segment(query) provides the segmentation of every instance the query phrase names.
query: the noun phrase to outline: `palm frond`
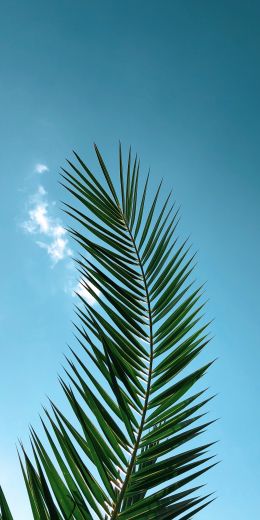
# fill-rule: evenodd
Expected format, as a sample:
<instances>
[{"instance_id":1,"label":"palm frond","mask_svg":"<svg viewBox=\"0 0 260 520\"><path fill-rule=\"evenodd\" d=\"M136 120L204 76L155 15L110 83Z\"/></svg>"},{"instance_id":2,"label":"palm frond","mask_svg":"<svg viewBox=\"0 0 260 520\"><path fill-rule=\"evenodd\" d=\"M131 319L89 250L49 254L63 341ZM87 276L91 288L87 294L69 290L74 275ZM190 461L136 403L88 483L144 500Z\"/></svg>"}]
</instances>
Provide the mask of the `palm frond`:
<instances>
[{"instance_id":1,"label":"palm frond","mask_svg":"<svg viewBox=\"0 0 260 520\"><path fill-rule=\"evenodd\" d=\"M7 502L3 491L1 485L0 488L0 519L3 520L13 520L13 517L11 513Z\"/></svg>"},{"instance_id":2,"label":"palm frond","mask_svg":"<svg viewBox=\"0 0 260 520\"><path fill-rule=\"evenodd\" d=\"M193 386L206 374L211 362L188 372L188 367L208 344L207 324L200 322L205 304L202 300L202 286L194 289L191 277L194 267L194 256L190 256L187 240L180 244L176 234L179 213L171 199L171 194L160 204L161 182L150 201L149 174L141 191L140 184L140 163L136 156L133 161L130 149L125 167L120 144L119 157L120 197L118 194L101 154L95 144L95 151L105 182L95 176L75 152L76 165L68 160L69 170L63 169L62 184L74 199L74 203L65 203L64 210L76 223L68 230L82 251L76 261L82 285L97 303L94 307L81 293L76 311L79 320L75 326L77 340L82 350L82 356L72 349L73 360L68 360L66 380L61 378L61 384L76 419L70 422L55 404L51 403L52 413L46 410L46 419L41 420L53 455L48 454L35 431L30 431L34 463L22 448L24 460L21 464L34 519L118 520L167 519L185 520L192 517L213 500L209 495L197 495L201 487L192 483L214 465L209 451L211 444L194 445L196 440L212 422L205 420L202 410L209 401L202 390L193 393ZM0 488L1 519L9 520L13 519Z\"/></svg>"}]
</instances>

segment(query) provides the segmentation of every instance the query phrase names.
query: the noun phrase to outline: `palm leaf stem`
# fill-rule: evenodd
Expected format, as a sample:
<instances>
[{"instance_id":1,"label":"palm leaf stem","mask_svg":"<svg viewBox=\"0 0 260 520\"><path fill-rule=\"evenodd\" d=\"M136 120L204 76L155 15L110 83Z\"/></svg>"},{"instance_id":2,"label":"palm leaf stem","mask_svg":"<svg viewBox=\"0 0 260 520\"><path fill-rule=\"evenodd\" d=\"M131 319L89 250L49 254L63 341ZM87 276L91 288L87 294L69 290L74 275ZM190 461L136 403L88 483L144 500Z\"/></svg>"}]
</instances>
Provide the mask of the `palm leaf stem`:
<instances>
[{"instance_id":1,"label":"palm leaf stem","mask_svg":"<svg viewBox=\"0 0 260 520\"><path fill-rule=\"evenodd\" d=\"M150 355L149 366L148 371L147 386L146 390L142 416L135 443L123 485L118 495L116 504L111 515L111 520L115 520L118 516L126 491L135 463L136 457L144 427L148 407L152 378L152 373L154 353L153 321L152 320L152 311L148 286L144 270L137 246L134 238L123 213L122 214L123 218L131 239L141 273L145 291L147 305L149 324L149 333Z\"/></svg>"}]
</instances>

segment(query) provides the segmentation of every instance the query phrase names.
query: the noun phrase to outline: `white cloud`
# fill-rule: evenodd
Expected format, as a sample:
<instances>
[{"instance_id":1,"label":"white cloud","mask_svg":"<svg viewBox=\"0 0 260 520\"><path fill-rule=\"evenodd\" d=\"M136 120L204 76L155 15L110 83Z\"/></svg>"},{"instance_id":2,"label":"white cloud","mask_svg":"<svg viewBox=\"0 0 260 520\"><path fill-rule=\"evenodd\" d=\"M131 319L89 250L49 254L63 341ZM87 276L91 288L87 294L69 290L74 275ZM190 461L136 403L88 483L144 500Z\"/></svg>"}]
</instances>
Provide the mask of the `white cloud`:
<instances>
[{"instance_id":1,"label":"white cloud","mask_svg":"<svg viewBox=\"0 0 260 520\"><path fill-rule=\"evenodd\" d=\"M73 294L75 297L75 293L79 294L82 298L86 300L87 303L92 306L97 302L96 298L90 293L84 283L84 280L80 280L74 288L72 295ZM88 282L89 287L93 290L94 293L98 296L100 295L100 291L91 282Z\"/></svg>"},{"instance_id":2,"label":"white cloud","mask_svg":"<svg viewBox=\"0 0 260 520\"><path fill-rule=\"evenodd\" d=\"M67 239L59 238L58 238L54 240L49 244L39 241L35 242L42 248L46 250L48 254L52 259L54 263L56 263L60 260L64 259L66 256L70 256L73 252L67 247L68 241Z\"/></svg>"},{"instance_id":3,"label":"white cloud","mask_svg":"<svg viewBox=\"0 0 260 520\"><path fill-rule=\"evenodd\" d=\"M37 236L36 242L38 246L46 250L54 265L59 261L73 254L68 244L67 233L61 224L59 219L52 217L49 212L49 203L47 199L47 193L43 186L39 185L35 194L30 197L29 202L28 219L21 225L26 232Z\"/></svg>"},{"instance_id":4,"label":"white cloud","mask_svg":"<svg viewBox=\"0 0 260 520\"><path fill-rule=\"evenodd\" d=\"M36 193L40 196L46 195L47 193L43 186L41 184L40 186L39 184L38 189Z\"/></svg>"},{"instance_id":5,"label":"white cloud","mask_svg":"<svg viewBox=\"0 0 260 520\"><path fill-rule=\"evenodd\" d=\"M66 266L69 271L69 275L66 284L64 288L65 293L70 294L72 297L76 297L78 293L82 298L84 298L88 304L92 306L96 304L97 302L96 298L90 293L84 284L84 280L83 278L79 281L76 280L78 273L73 262L69 261ZM92 283L88 281L88 284L91 288L95 294L100 295L99 289Z\"/></svg>"},{"instance_id":6,"label":"white cloud","mask_svg":"<svg viewBox=\"0 0 260 520\"><path fill-rule=\"evenodd\" d=\"M41 163L37 163L35 166L35 172L39 173L39 174L49 171L49 167L48 169L47 165Z\"/></svg>"},{"instance_id":7,"label":"white cloud","mask_svg":"<svg viewBox=\"0 0 260 520\"><path fill-rule=\"evenodd\" d=\"M62 225L62 222L56 217L52 215L55 210L56 201L49 201L47 192L43 186L39 185L35 193L29 197L27 205L27 219L21 225L24 231L35 238L35 243L41 248L46 251L52 262L53 266L63 259L66 259L65 266L68 270L68 274L64 289L65 292L71 296L75 297L77 292L87 303L92 306L97 302L96 298L91 294L84 284L84 279L77 281L78 273L71 258L73 253L69 245L67 232ZM90 281L89 285L95 294L99 297L100 291Z\"/></svg>"},{"instance_id":8,"label":"white cloud","mask_svg":"<svg viewBox=\"0 0 260 520\"><path fill-rule=\"evenodd\" d=\"M43 204L39 204L35 206L35 208L29 211L29 219L27 222L27 230L32 233L39 233L48 234L48 233L50 229L50 224L49 219L47 213L47 204L45 203Z\"/></svg>"}]
</instances>

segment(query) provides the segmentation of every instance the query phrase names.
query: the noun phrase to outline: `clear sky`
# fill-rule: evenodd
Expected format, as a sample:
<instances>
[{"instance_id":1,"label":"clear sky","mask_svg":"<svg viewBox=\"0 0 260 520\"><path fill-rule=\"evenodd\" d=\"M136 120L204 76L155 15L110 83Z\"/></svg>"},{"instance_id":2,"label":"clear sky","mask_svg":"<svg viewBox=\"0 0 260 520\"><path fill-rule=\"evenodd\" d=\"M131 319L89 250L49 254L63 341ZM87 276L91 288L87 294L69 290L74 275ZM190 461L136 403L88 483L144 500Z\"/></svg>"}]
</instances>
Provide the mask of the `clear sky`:
<instances>
[{"instance_id":1,"label":"clear sky","mask_svg":"<svg viewBox=\"0 0 260 520\"><path fill-rule=\"evenodd\" d=\"M259 243L260 31L260 3L256 0L221 0L214 2L203 0L126 1L50 0L26 1L2 0L0 24L0 97L1 103L0 136L1 255L0 344L1 353L0 404L0 478L17 520L28 520L29 516L21 474L18 467L15 444L20 437L28 446L28 424L39 425L38 415L48 394L60 404L64 401L57 380L67 343L72 341L73 298L72 291L76 283L70 257L74 246L62 232L63 217L58 205L63 193L57 182L59 169L74 147L91 165L95 163L92 142L97 142L112 169L112 177L116 178L115 163L118 140L126 147L130 144L140 154L143 175L150 165L154 184L163 176L166 190L173 188L176 200L182 207L182 233L190 234L194 248L199 250L197 276L200 281L207 280L208 316L216 318L212 328L215 338L210 347L210 356L220 358L207 376L207 383L218 396L211 404L211 417L221 417L209 434L209 438L221 440L216 449L222 463L207 476L209 491L216 490L219 499L197 517L203 520L258 518L260 510L259 488L260 470L259 364L260 360L259 335Z\"/></svg>"}]
</instances>

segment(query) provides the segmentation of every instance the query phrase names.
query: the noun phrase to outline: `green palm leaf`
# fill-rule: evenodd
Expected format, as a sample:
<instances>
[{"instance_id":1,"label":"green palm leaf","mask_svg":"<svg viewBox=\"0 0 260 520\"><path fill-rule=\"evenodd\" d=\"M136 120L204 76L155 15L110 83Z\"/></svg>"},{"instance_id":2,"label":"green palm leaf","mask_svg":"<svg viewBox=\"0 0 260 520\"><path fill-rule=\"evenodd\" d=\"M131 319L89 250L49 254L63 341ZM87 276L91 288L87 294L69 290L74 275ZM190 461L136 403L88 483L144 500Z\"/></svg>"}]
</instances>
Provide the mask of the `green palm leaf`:
<instances>
[{"instance_id":1,"label":"green palm leaf","mask_svg":"<svg viewBox=\"0 0 260 520\"><path fill-rule=\"evenodd\" d=\"M76 336L82 351L82 356L72 349L74 360L68 360L67 381L61 379L62 386L76 419L70 422L52 402L52 414L46 410L46 419L42 421L52 455L48 454L35 431L31 431L33 463L23 449L24 460L21 464L34 519L99 520L190 519L213 499L207 495L196 495L201 486L191 484L214 465L208 452L211 444L194 446L195 439L211 424L205 420L202 410L210 398L202 397L203 391L193 393L193 387L204 375L211 363L188 371L189 365L208 344L207 324L200 322L204 305L201 301L202 287L194 288L190 277L194 267L186 241L179 244L175 234L178 218L178 209L170 202L171 194L160 204L161 183L149 203L148 176L142 191L140 187L140 165L136 156L133 161L130 150L125 168L120 144L119 148L120 198L96 144L95 151L105 182L99 180L75 152L76 164L68 162L70 170L63 169L62 183L74 199L74 204L64 204L64 210L77 225L68 231L81 248L80 256L76 260L83 287L97 302L95 307L81 293L76 311L79 321L76 325ZM0 487L0 507L2 520L13 519ZM192 441L194 447L185 446Z\"/></svg>"}]
</instances>

